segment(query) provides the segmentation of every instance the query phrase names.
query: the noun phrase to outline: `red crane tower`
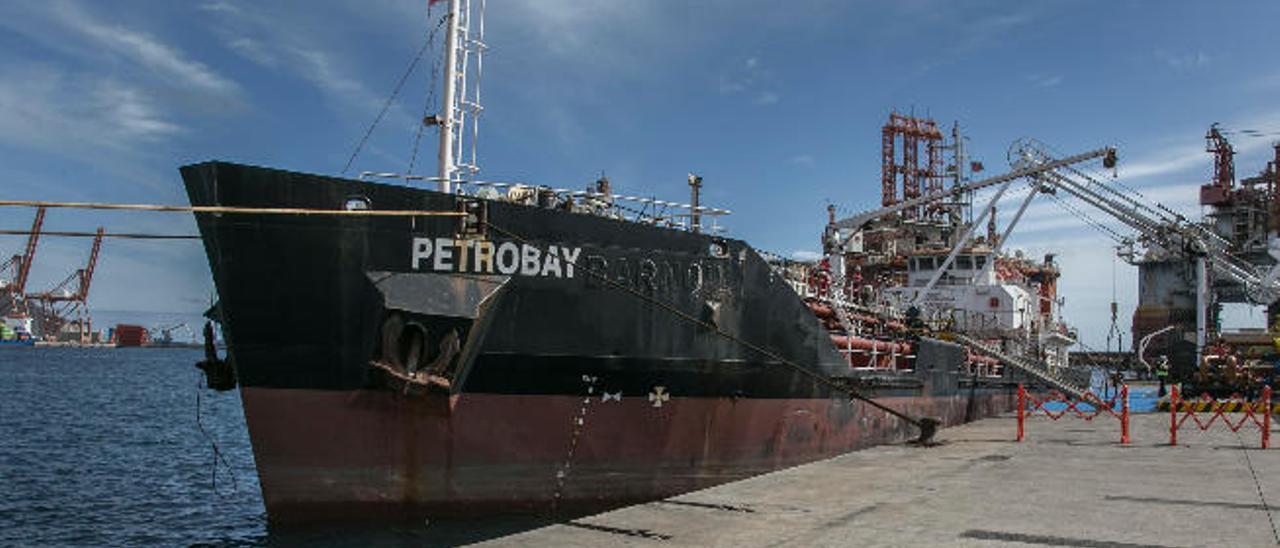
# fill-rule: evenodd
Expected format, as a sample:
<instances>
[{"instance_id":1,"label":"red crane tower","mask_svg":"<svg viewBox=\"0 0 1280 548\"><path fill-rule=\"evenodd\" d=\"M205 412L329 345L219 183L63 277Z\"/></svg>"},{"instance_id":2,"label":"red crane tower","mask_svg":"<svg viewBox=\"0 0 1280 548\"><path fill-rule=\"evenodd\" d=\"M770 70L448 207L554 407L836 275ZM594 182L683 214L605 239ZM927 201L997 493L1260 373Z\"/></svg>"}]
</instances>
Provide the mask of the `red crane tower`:
<instances>
[{"instance_id":1,"label":"red crane tower","mask_svg":"<svg viewBox=\"0 0 1280 548\"><path fill-rule=\"evenodd\" d=\"M1212 153L1214 157L1214 174L1210 183L1201 186L1200 201L1201 205L1222 205L1231 201L1235 179L1234 168L1234 149L1215 123L1211 125L1206 135L1206 152Z\"/></svg>"},{"instance_id":2,"label":"red crane tower","mask_svg":"<svg viewBox=\"0 0 1280 548\"><path fill-rule=\"evenodd\" d=\"M941 194L944 190L942 169L943 135L934 120L903 115L894 112L890 114L889 121L882 129L882 207L888 207L901 201L917 198L921 196ZM929 212L922 208L917 210L910 209L903 212L905 218L924 218ZM897 189L900 185L902 190L900 201ZM924 158L923 165L921 161L922 151Z\"/></svg>"},{"instance_id":3,"label":"red crane tower","mask_svg":"<svg viewBox=\"0 0 1280 548\"><path fill-rule=\"evenodd\" d=\"M77 326L77 331L82 343L90 342L90 333L92 329L92 321L87 304L87 300L105 230L99 227L95 236L86 268L78 269L49 291L37 294L27 295L28 299L40 303L45 323L44 330L46 337L51 335L56 338L66 324L74 321Z\"/></svg>"},{"instance_id":4,"label":"red crane tower","mask_svg":"<svg viewBox=\"0 0 1280 548\"><path fill-rule=\"evenodd\" d=\"M23 255L14 255L0 266L0 274L10 272L12 276L11 280L0 278L0 287L7 299L6 309L0 311L12 316L26 316L28 312L25 301L25 290L35 255L46 211L45 207L38 207Z\"/></svg>"}]
</instances>

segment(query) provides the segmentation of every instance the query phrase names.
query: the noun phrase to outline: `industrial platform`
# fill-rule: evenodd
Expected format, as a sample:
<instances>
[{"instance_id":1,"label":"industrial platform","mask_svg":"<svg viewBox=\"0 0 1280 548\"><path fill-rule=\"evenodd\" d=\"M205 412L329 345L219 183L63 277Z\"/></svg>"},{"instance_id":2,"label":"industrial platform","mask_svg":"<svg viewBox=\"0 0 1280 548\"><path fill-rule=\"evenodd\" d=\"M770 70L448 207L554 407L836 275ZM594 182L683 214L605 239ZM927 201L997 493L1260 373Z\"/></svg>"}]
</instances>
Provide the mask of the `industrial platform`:
<instances>
[{"instance_id":1,"label":"industrial platform","mask_svg":"<svg viewBox=\"0 0 1280 548\"><path fill-rule=\"evenodd\" d=\"M1025 442L1014 442L1016 422L1012 416L985 420L940 432L941 445L929 448L902 445L880 447L652 503L635 506L490 541L485 546L840 546L1054 546L1112 548L1210 546L1257 547L1280 545L1275 523L1280 497L1280 449L1259 450L1259 428L1244 428L1236 435L1220 425L1205 432L1180 430L1178 447L1169 446L1169 414L1155 413L1132 416L1132 444L1120 445L1117 421L1037 418L1028 422Z\"/></svg>"}]
</instances>

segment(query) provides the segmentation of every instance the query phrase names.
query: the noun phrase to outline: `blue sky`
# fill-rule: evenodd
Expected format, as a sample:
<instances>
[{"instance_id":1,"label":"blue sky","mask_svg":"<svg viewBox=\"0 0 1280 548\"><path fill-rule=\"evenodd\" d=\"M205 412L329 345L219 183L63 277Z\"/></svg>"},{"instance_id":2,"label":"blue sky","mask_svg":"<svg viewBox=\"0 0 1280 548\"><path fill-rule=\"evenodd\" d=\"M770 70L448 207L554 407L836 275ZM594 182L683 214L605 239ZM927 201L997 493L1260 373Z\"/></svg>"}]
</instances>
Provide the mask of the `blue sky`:
<instances>
[{"instance_id":1,"label":"blue sky","mask_svg":"<svg viewBox=\"0 0 1280 548\"><path fill-rule=\"evenodd\" d=\"M648 1L490 0L480 153L484 177L580 188L604 170L623 192L685 197L687 172L704 175L707 202L731 209L730 232L762 248L790 254L816 250L828 201L849 212L879 205L879 129L892 109L931 115L946 125L957 119L971 140L971 151L993 171L1005 169L1005 149L1017 137L1033 136L1069 152L1116 143L1122 152L1120 178L1152 198L1196 215L1195 189L1211 172L1202 137L1212 121L1231 129L1280 130L1280 67L1274 61L1276 2L986 1ZM213 158L336 174L419 46L428 26L425 1L341 0L272 3L227 1L8 2L0 6L0 157L2 198L160 203L183 203L177 166ZM203 252L196 243L109 241L105 247L91 304L100 309L189 312L207 305L211 286ZM1033 205L1013 245L1031 252L1060 251L1068 315L1094 347L1104 345L1114 263L1106 241L1047 202ZM354 165L353 170L403 171L408 165L414 132L430 80L424 63ZM192 232L192 221L182 216L54 211L48 229L90 229L101 224L115 231ZM54 284L85 259L88 241L47 239L31 282L36 289ZM1249 176L1262 168L1271 151L1268 140L1239 138L1237 172ZM1133 269L1118 265L1114 287L1122 306L1121 327L1126 332L1136 281ZM30 210L4 209L0 228L26 228ZM0 236L0 254L17 253L22 238ZM419 171L435 169L429 153L418 158Z\"/></svg>"}]
</instances>

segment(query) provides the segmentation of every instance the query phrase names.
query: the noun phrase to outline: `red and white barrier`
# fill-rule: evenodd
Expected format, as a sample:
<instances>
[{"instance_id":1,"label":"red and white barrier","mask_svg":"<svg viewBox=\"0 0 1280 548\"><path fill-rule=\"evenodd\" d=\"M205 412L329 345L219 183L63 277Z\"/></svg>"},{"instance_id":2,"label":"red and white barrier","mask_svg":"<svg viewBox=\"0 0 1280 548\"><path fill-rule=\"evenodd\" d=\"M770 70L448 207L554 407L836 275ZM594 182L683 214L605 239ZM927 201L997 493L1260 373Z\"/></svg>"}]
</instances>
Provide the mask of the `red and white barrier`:
<instances>
[{"instance_id":1,"label":"red and white barrier","mask_svg":"<svg viewBox=\"0 0 1280 548\"><path fill-rule=\"evenodd\" d=\"M1119 420L1121 429L1120 444L1130 444L1128 385L1123 385L1114 397L1107 402L1090 392L1085 392L1082 398L1074 400L1058 391L1052 391L1044 399L1037 399L1026 391L1024 386L1019 383L1018 390L1017 423L1017 441L1021 442L1025 437L1025 424L1027 419L1039 412L1056 421L1070 414L1074 417L1090 421L1104 414ZM1052 411L1045 406L1054 402L1061 402L1064 407L1059 411ZM1114 410L1118 397L1120 401L1120 413ZM1082 404L1092 408L1092 410L1081 409Z\"/></svg>"},{"instance_id":2,"label":"red and white barrier","mask_svg":"<svg viewBox=\"0 0 1280 548\"><path fill-rule=\"evenodd\" d=\"M1170 391L1170 445L1177 445L1177 432L1190 418L1200 431L1206 431L1219 419L1232 432L1238 432L1247 423L1254 423L1261 431L1261 449L1269 449L1272 391L1270 386L1264 387L1261 402L1250 402L1238 394L1234 394L1227 400L1216 400L1204 393L1198 400L1181 400L1177 386ZM1242 409L1240 420L1233 422L1226 413L1236 408ZM1204 413L1210 413L1209 421L1202 421L1197 413L1197 407Z\"/></svg>"}]
</instances>

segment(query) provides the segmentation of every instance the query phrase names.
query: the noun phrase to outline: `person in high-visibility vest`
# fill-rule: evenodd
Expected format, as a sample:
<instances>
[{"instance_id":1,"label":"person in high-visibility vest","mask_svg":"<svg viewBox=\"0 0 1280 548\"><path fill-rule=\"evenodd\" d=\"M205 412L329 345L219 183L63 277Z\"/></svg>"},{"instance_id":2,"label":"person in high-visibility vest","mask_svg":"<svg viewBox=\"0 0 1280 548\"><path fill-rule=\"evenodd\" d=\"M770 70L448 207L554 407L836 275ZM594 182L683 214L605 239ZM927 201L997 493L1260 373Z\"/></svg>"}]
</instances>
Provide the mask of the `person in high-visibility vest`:
<instances>
[{"instance_id":1,"label":"person in high-visibility vest","mask_svg":"<svg viewBox=\"0 0 1280 548\"><path fill-rule=\"evenodd\" d=\"M1161 355L1157 364L1155 373L1159 383L1158 397L1164 397L1166 392L1165 384L1169 373L1169 366L1167 356Z\"/></svg>"}]
</instances>

